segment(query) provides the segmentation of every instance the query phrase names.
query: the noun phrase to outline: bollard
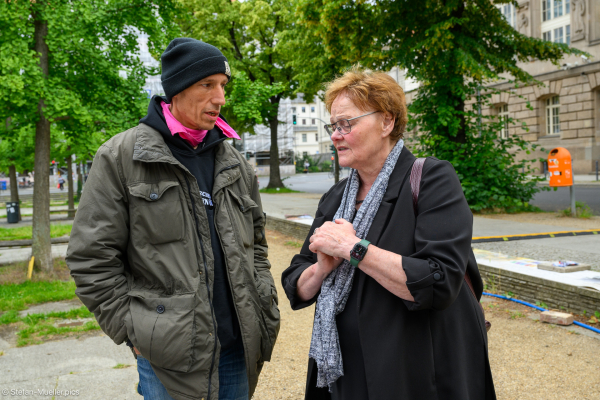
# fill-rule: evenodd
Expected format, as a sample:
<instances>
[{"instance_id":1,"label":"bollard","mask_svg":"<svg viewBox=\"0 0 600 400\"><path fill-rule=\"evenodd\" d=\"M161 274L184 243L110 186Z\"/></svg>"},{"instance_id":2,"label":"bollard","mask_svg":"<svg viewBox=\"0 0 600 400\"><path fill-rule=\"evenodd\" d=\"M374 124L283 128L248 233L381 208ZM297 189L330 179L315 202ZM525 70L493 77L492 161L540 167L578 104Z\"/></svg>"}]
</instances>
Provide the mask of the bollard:
<instances>
[{"instance_id":1,"label":"bollard","mask_svg":"<svg viewBox=\"0 0 600 400\"><path fill-rule=\"evenodd\" d=\"M29 263L28 268L27 278L29 281L32 277L33 270L35 257L33 255Z\"/></svg>"},{"instance_id":2,"label":"bollard","mask_svg":"<svg viewBox=\"0 0 600 400\"><path fill-rule=\"evenodd\" d=\"M596 161L595 166L596 164L596 181L600 180L599 179L599 161Z\"/></svg>"},{"instance_id":3,"label":"bollard","mask_svg":"<svg viewBox=\"0 0 600 400\"><path fill-rule=\"evenodd\" d=\"M576 217L576 205L574 191L574 186L570 186L570 191L571 209L571 213L573 217Z\"/></svg>"}]
</instances>

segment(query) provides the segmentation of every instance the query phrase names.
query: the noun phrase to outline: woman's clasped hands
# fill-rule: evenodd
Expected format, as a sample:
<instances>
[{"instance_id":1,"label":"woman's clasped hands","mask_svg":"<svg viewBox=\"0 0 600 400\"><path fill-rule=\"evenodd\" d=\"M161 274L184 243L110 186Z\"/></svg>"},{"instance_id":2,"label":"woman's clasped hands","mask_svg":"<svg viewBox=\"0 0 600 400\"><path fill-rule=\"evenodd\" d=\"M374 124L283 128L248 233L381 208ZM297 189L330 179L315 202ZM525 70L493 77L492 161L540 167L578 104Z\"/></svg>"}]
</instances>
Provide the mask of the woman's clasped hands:
<instances>
[{"instance_id":1,"label":"woman's clasped hands","mask_svg":"<svg viewBox=\"0 0 600 400\"><path fill-rule=\"evenodd\" d=\"M317 254L318 266L317 268L324 278L341 264L344 259L350 260L350 252L356 243L360 241L352 224L344 219L338 219L333 222L326 222L320 227L315 229L310 239L310 244L309 249L313 252Z\"/></svg>"}]
</instances>

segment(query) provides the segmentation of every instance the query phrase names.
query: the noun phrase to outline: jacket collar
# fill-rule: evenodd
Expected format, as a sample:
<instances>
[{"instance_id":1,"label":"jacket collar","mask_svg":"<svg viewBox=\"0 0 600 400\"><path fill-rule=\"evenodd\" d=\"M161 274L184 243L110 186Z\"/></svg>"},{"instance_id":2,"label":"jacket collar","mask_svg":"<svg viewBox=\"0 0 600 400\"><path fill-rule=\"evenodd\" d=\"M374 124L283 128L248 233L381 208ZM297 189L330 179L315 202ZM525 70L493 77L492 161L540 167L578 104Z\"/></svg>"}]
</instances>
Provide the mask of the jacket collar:
<instances>
[{"instance_id":1,"label":"jacket collar","mask_svg":"<svg viewBox=\"0 0 600 400\"><path fill-rule=\"evenodd\" d=\"M133 161L150 162L163 162L173 164L180 164L172 154L161 135L157 130L143 123L138 125L135 145L134 143Z\"/></svg>"},{"instance_id":2,"label":"jacket collar","mask_svg":"<svg viewBox=\"0 0 600 400\"><path fill-rule=\"evenodd\" d=\"M150 163L160 162L178 165L186 171L188 170L173 156L171 151L165 142L160 132L153 128L145 124L141 123L138 127L136 141L134 147L133 160ZM215 180L213 188L213 193L215 193L223 187L231 184L241 177L241 172L238 167L241 163L234 153L236 150L230 145L222 142L217 145L215 153Z\"/></svg>"},{"instance_id":3,"label":"jacket collar","mask_svg":"<svg viewBox=\"0 0 600 400\"><path fill-rule=\"evenodd\" d=\"M133 156L133 161L150 162L159 162L178 163L160 133L155 129L145 124L141 123L138 127ZM215 153L215 171L219 171L223 169L240 163L238 159L233 152L234 150L232 146L219 143L218 147Z\"/></svg>"}]
</instances>

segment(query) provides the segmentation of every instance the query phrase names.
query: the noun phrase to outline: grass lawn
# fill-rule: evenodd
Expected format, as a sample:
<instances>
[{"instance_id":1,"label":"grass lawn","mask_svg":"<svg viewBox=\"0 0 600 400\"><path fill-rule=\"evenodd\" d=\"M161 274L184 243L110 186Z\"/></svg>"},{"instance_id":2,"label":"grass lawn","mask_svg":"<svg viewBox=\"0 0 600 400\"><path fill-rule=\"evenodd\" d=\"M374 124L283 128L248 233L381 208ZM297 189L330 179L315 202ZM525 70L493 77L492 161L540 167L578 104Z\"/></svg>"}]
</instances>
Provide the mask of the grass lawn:
<instances>
[{"instance_id":1,"label":"grass lawn","mask_svg":"<svg viewBox=\"0 0 600 400\"><path fill-rule=\"evenodd\" d=\"M35 270L31 280L26 279L28 263L24 262L14 264L6 266L0 267L0 311L17 311L25 309L30 305L56 301L66 300L75 298L75 284L70 276L68 268L64 259L54 259L54 271L48 272Z\"/></svg>"},{"instance_id":2,"label":"grass lawn","mask_svg":"<svg viewBox=\"0 0 600 400\"><path fill-rule=\"evenodd\" d=\"M20 284L16 284L0 285L0 311L19 310L24 310L30 305L75 298L75 282L69 282L56 281L46 282L42 281L34 282L31 281Z\"/></svg>"},{"instance_id":3,"label":"grass lawn","mask_svg":"<svg viewBox=\"0 0 600 400\"><path fill-rule=\"evenodd\" d=\"M20 317L17 311L8 311L0 316L0 325L16 324L17 330L17 347L42 343L47 340L59 337L72 336L84 332L101 329L95 320L83 322L78 322L82 325L74 326L57 326L56 322L67 320L75 322L80 319L87 318L92 318L95 316L84 306L79 308L64 312L55 312L35 314L31 314L24 317Z\"/></svg>"},{"instance_id":4,"label":"grass lawn","mask_svg":"<svg viewBox=\"0 0 600 400\"><path fill-rule=\"evenodd\" d=\"M260 193L276 194L283 193L303 193L300 191L293 190L285 187L283 188L264 188L259 190Z\"/></svg>"},{"instance_id":5,"label":"grass lawn","mask_svg":"<svg viewBox=\"0 0 600 400\"><path fill-rule=\"evenodd\" d=\"M22 226L24 227L12 228L0 228L0 241L21 240L32 239L32 226ZM51 232L50 233L52 238L64 236L70 234L72 228L72 224L52 224L50 228Z\"/></svg>"},{"instance_id":6,"label":"grass lawn","mask_svg":"<svg viewBox=\"0 0 600 400\"><path fill-rule=\"evenodd\" d=\"M56 326L57 321L66 320L79 320L83 318L93 318L93 314L88 311L86 307L82 307L65 312L54 312L28 315L24 317L19 317L19 311L26 309L31 305L56 301L75 299L75 284L70 275L64 259L54 259L54 270L50 272L34 271L31 281L26 279L27 267L27 262L0 267L0 325L12 325L16 330L18 347L33 344L38 344L53 338L78 335L84 332L99 330L99 326L95 320L87 321L77 326Z\"/></svg>"}]
</instances>

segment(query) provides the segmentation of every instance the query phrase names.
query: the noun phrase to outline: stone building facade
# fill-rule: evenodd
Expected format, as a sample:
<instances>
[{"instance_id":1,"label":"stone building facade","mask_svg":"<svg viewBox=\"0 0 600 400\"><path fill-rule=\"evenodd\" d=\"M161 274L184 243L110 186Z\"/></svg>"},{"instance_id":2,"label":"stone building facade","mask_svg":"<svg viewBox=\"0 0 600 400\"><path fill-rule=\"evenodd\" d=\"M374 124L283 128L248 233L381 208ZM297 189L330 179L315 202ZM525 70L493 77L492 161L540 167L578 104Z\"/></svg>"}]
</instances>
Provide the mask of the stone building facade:
<instances>
[{"instance_id":1,"label":"stone building facade","mask_svg":"<svg viewBox=\"0 0 600 400\"><path fill-rule=\"evenodd\" d=\"M483 106L482 114L504 119L510 118L514 120L512 124L506 123L505 128L499 132L499 136L518 135L531 142L540 145L545 151L538 150L535 156L544 158L553 147L564 147L572 154L574 174L586 174L594 172L596 161L600 161L600 0L520 0L518 8L510 4L498 6L510 24L522 34L541 39L566 44L586 52L591 56L566 56L557 67L549 62L534 60L518 65L544 85L516 87L507 80L489 86L499 92L492 95L491 106ZM406 93L408 103L414 97L416 91ZM526 122L528 130L522 128L521 122ZM540 163L539 172L543 170Z\"/></svg>"},{"instance_id":2,"label":"stone building facade","mask_svg":"<svg viewBox=\"0 0 600 400\"><path fill-rule=\"evenodd\" d=\"M575 174L586 174L595 172L595 163L600 160L600 0L519 0L518 8L511 4L497 5L508 21L520 33L536 38L566 44L586 52L589 56L566 56L558 66L546 61L534 60L518 65L544 85L517 87L505 80L489 86L501 93L492 95L491 106L482 106L482 114L513 120L512 124L507 123L498 136L519 135L531 142L541 146L545 151L538 150L533 156L546 158L548 151L555 147L563 147L569 150L573 159L573 166ZM314 116L328 121L329 116L320 100L308 105L301 97L293 101L293 114L297 116L297 123L294 127L296 151L301 154L305 152L310 154L327 152L331 141ZM406 79L402 70L395 68L388 73L405 89L407 103L411 102L418 90L418 83ZM521 122L526 122L528 130L522 128ZM544 169L540 162L538 173Z\"/></svg>"}]
</instances>

